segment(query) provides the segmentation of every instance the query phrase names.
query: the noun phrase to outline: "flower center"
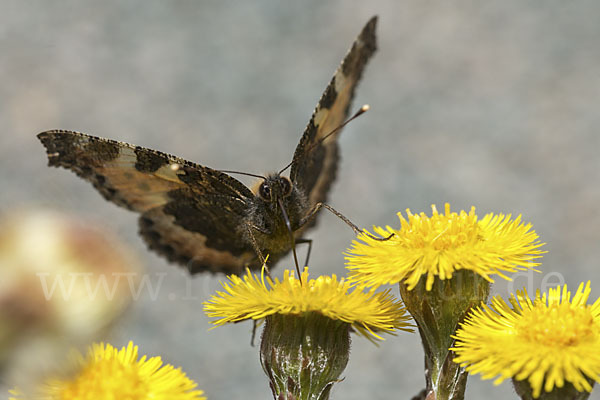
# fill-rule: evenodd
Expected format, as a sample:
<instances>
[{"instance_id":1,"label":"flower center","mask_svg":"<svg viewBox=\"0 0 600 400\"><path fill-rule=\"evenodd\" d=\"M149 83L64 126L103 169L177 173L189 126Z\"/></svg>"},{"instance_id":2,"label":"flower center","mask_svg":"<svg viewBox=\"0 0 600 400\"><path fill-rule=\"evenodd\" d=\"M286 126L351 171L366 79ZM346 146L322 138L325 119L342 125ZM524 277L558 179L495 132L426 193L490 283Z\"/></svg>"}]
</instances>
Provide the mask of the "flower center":
<instances>
[{"instance_id":1,"label":"flower center","mask_svg":"<svg viewBox=\"0 0 600 400\"><path fill-rule=\"evenodd\" d=\"M589 307L573 308L568 303L547 305L538 303L530 310L525 310L520 321L516 327L518 335L529 342L536 343L551 347L556 346L568 347L592 340L599 334L598 328L595 324L591 311Z\"/></svg>"},{"instance_id":2,"label":"flower center","mask_svg":"<svg viewBox=\"0 0 600 400\"><path fill-rule=\"evenodd\" d=\"M477 217L473 210L468 214L463 211L459 214L450 211L448 205L445 214L439 214L434 206L432 217L427 217L424 213L418 214L408 214L408 224L404 219L402 229L407 242L411 243L410 247L415 247L420 248L429 247L437 251L441 251L445 250L458 248L481 240L481 232L480 227L477 222Z\"/></svg>"},{"instance_id":3,"label":"flower center","mask_svg":"<svg viewBox=\"0 0 600 400\"><path fill-rule=\"evenodd\" d=\"M94 364L83 369L76 378L65 386L61 393L60 400L81 400L106 399L113 398L114 393L118 393L120 398L133 400L146 398L148 388L140 378L138 368L134 365L124 365L116 359L97 360Z\"/></svg>"}]
</instances>

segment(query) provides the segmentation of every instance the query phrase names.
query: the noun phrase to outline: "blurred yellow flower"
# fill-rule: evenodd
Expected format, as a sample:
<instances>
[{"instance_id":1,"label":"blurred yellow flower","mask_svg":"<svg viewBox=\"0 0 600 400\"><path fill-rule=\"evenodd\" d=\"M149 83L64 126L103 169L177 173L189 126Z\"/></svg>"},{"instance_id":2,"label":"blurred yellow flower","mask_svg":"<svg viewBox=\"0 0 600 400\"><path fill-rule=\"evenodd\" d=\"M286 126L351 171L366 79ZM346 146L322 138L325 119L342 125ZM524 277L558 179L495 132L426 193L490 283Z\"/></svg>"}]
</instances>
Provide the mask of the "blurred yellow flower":
<instances>
[{"instance_id":1,"label":"blurred yellow flower","mask_svg":"<svg viewBox=\"0 0 600 400\"><path fill-rule=\"evenodd\" d=\"M38 209L18 210L11 209L0 215L0 368L5 381L17 386L24 387L60 369L59 361L71 348L84 349L90 344L101 339L125 311L134 298L142 273L142 268L135 254L112 233L101 228L100 224L80 219L66 214Z\"/></svg>"},{"instance_id":2,"label":"blurred yellow flower","mask_svg":"<svg viewBox=\"0 0 600 400\"><path fill-rule=\"evenodd\" d=\"M79 367L75 374L68 379L52 380L47 381L41 390L43 394L39 398L46 400L112 400L117 399L140 400L205 400L202 390L193 390L198 385L191 380L180 370L168 364L164 365L160 357L148 358L143 355L138 361L138 347L129 342L128 346L119 350L108 344L94 344L90 350L86 360L79 354ZM10 399L15 400L26 399L21 392L14 390L12 394L18 396Z\"/></svg>"},{"instance_id":3,"label":"blurred yellow flower","mask_svg":"<svg viewBox=\"0 0 600 400\"><path fill-rule=\"evenodd\" d=\"M405 283L410 291L415 287L423 275L426 275L426 289L431 290L435 277L443 280L450 279L456 270L470 270L492 283L490 275L497 274L506 279L511 279L503 273L531 269L540 264L533 262L545 252L538 250L542 245L535 231L531 230L531 224L522 224L520 215L512 221L511 216L488 214L479 221L473 206L469 212L450 212L450 204L445 204L445 214L439 214L436 207L432 204L432 217L427 217L425 213L413 214L407 209L408 220L398 213L401 223L401 229L374 227L374 232L383 237L394 234L389 240L379 241L362 232L358 237L359 241L353 241L353 247L346 253L347 267L349 271L349 281L376 287L384 284Z\"/></svg>"},{"instance_id":4,"label":"blurred yellow flower","mask_svg":"<svg viewBox=\"0 0 600 400\"><path fill-rule=\"evenodd\" d=\"M498 376L493 384L498 384L509 377L519 381L528 379L535 398L540 396L542 388L547 392L563 387L566 380L578 391L592 391L591 382L600 380L600 297L591 305L587 305L590 289L590 282L579 286L572 300L566 286L550 289L548 295L538 292L533 302L524 291L510 296L510 306L499 296L493 297L491 307L483 305L470 314L455 335L456 343L453 349L457 356L454 361L465 367L470 374L481 373L483 380Z\"/></svg>"},{"instance_id":5,"label":"blurred yellow flower","mask_svg":"<svg viewBox=\"0 0 600 400\"><path fill-rule=\"evenodd\" d=\"M308 280L308 268L303 272L300 280L296 279L293 271L286 270L281 281L264 276L264 271L260 279L249 271L243 278L233 275L229 277L230 283L221 283L227 292L219 292L204 304L205 311L209 317L220 318L212 322L217 325L249 319L260 319L273 314L291 314L296 315L312 312L317 312L330 319L342 321L349 324L362 335L370 339L374 337L381 339L376 332L392 332L396 329L411 331L410 318L406 313L404 306L387 291L378 293L361 291L357 289L350 291L351 285L343 280L338 281L336 276L323 276Z\"/></svg>"}]
</instances>

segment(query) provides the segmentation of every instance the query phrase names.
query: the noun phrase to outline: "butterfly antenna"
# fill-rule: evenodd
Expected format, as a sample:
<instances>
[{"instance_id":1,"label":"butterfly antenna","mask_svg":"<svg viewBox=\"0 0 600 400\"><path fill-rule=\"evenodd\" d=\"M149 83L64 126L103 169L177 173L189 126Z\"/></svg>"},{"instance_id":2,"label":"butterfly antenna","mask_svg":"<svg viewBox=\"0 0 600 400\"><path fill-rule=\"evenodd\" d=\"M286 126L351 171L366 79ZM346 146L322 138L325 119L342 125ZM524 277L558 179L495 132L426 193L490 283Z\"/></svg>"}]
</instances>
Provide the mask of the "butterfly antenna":
<instances>
[{"instance_id":1,"label":"butterfly antenna","mask_svg":"<svg viewBox=\"0 0 600 400\"><path fill-rule=\"evenodd\" d=\"M266 177L259 175L245 172L228 170L218 170L219 172L231 174L238 174L252 177L259 178L264 180L268 179Z\"/></svg>"},{"instance_id":2,"label":"butterfly antenna","mask_svg":"<svg viewBox=\"0 0 600 400\"><path fill-rule=\"evenodd\" d=\"M351 117L339 125L307 149L307 153L311 151L319 145L325 140L329 137L337 133L349 123L369 110L370 106L367 104L365 104ZM292 165L293 159L289 164L284 167L279 173L280 174L282 173Z\"/></svg>"}]
</instances>

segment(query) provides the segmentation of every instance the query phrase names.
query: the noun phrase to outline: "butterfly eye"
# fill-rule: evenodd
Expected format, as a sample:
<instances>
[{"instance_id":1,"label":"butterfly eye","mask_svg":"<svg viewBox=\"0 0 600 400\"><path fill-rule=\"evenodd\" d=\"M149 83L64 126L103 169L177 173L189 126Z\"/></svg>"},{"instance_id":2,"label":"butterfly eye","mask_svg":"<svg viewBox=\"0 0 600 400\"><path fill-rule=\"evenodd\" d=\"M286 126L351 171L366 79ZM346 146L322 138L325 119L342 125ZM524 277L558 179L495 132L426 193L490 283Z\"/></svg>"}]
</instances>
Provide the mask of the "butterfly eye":
<instances>
[{"instance_id":1,"label":"butterfly eye","mask_svg":"<svg viewBox=\"0 0 600 400\"><path fill-rule=\"evenodd\" d=\"M280 177L280 179L279 179L283 195L286 196L287 196L291 193L292 189L292 185L290 181L287 177Z\"/></svg>"},{"instance_id":2,"label":"butterfly eye","mask_svg":"<svg viewBox=\"0 0 600 400\"><path fill-rule=\"evenodd\" d=\"M265 200L271 201L271 189L269 185L265 182L261 184L259 188L259 196Z\"/></svg>"}]
</instances>

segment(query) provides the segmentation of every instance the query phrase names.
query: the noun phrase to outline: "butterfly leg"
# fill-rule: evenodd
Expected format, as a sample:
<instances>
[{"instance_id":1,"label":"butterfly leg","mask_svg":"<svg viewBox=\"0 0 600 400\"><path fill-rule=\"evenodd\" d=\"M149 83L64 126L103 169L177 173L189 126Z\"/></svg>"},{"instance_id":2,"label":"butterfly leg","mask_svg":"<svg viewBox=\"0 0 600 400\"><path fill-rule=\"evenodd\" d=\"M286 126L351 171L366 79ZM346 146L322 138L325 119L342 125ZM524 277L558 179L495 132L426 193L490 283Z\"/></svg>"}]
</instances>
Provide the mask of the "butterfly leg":
<instances>
[{"instance_id":1,"label":"butterfly leg","mask_svg":"<svg viewBox=\"0 0 600 400\"><path fill-rule=\"evenodd\" d=\"M299 224L299 228L312 220L320 209L324 208L328 210L339 218L349 226L351 227L356 234L364 233L371 238L375 240L385 241L390 239L394 234L390 234L387 238L382 238L376 237L370 234L365 232L349 220L349 219L329 205L325 203L320 202L315 204L305 217L301 220Z\"/></svg>"},{"instance_id":2,"label":"butterfly leg","mask_svg":"<svg viewBox=\"0 0 600 400\"><path fill-rule=\"evenodd\" d=\"M363 231L359 228L346 217L342 214L329 205L325 203L320 202L315 204L305 217L301 220L299 224L299 228L300 228L313 219L321 208L325 208L331 212L343 221L352 228L357 235Z\"/></svg>"},{"instance_id":3,"label":"butterfly leg","mask_svg":"<svg viewBox=\"0 0 600 400\"><path fill-rule=\"evenodd\" d=\"M266 260L262 253L258 244L256 238L253 233L253 229L258 229L257 227L253 227L250 223L245 223L247 234L251 241L254 249L261 262L265 269L266 275L270 278L270 271L266 264ZM253 324L250 344L253 348L256 335L258 324L257 320L253 319Z\"/></svg>"},{"instance_id":4,"label":"butterfly leg","mask_svg":"<svg viewBox=\"0 0 600 400\"><path fill-rule=\"evenodd\" d=\"M255 340L258 323L257 320L253 319L253 326L252 330L251 339L250 343L251 347L254 347L254 342Z\"/></svg>"},{"instance_id":5,"label":"butterfly leg","mask_svg":"<svg viewBox=\"0 0 600 400\"><path fill-rule=\"evenodd\" d=\"M263 255L261 250L256 239L256 238L253 233L253 229L257 229L259 228L255 227L249 223L246 223L245 226L247 235L250 240L255 251L261 263L265 268L266 273L270 278L270 272L268 267L266 264L266 259Z\"/></svg>"}]
</instances>

